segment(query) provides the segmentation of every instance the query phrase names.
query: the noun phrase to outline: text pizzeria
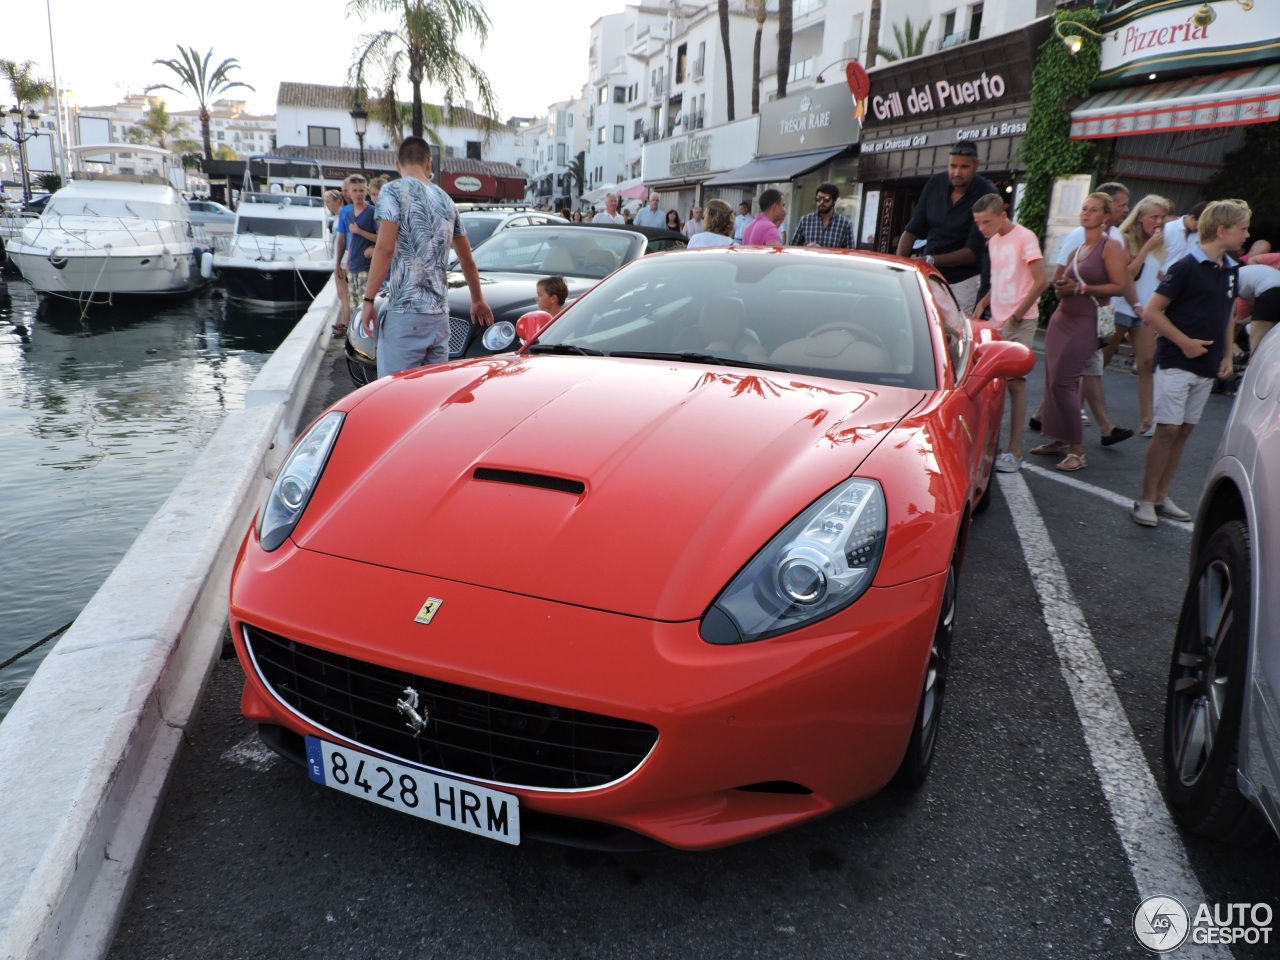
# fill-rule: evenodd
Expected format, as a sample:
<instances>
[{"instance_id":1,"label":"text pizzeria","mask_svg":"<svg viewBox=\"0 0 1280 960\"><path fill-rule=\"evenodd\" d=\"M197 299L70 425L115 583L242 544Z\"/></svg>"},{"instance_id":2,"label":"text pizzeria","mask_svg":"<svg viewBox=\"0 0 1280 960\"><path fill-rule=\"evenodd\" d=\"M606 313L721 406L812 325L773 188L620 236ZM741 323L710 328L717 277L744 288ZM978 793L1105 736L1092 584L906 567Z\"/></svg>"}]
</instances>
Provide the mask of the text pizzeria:
<instances>
[{"instance_id":1,"label":"text pizzeria","mask_svg":"<svg viewBox=\"0 0 1280 960\"><path fill-rule=\"evenodd\" d=\"M1208 38L1207 27L1197 26L1190 19L1185 23L1148 30L1142 30L1134 26L1129 26L1125 32L1124 41L1123 56L1151 49L1178 43L1204 39Z\"/></svg>"}]
</instances>

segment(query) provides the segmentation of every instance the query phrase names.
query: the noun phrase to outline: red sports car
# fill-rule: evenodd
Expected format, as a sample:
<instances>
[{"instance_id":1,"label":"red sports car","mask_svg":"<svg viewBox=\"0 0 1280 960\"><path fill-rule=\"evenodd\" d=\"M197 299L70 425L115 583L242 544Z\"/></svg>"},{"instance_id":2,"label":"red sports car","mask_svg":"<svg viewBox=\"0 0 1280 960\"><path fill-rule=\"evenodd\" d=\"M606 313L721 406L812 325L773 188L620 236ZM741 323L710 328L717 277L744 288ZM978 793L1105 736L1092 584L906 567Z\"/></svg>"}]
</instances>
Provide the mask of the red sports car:
<instances>
[{"instance_id":1,"label":"red sports car","mask_svg":"<svg viewBox=\"0 0 1280 960\"><path fill-rule=\"evenodd\" d=\"M616 848L658 843L691 850L733 843L803 822L876 793L893 778L922 783L933 757L951 650L958 575L970 520L987 500L1007 378L1027 375L1033 354L968 321L933 268L894 257L803 249L731 248L656 254L623 266L548 325L546 314L521 317L521 351L412 371L356 391L322 415L294 445L240 551L231 588L232 633L247 676L241 706L273 748L305 764L316 782L407 813L510 843L534 836Z\"/></svg>"}]
</instances>

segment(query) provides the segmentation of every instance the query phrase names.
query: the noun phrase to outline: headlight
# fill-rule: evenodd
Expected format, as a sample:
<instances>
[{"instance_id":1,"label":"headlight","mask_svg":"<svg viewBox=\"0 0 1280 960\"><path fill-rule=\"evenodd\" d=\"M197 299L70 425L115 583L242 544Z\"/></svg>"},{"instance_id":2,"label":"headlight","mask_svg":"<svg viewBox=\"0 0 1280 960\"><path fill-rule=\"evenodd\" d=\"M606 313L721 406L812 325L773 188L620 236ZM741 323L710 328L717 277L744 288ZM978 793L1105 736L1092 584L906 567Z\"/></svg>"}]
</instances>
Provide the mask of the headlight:
<instances>
[{"instance_id":1,"label":"headlight","mask_svg":"<svg viewBox=\"0 0 1280 960\"><path fill-rule=\"evenodd\" d=\"M885 499L880 485L872 480L852 479L840 485L805 510L766 545L728 585L702 620L701 635L709 643L725 644L755 641L790 631L836 612L860 597L870 586L882 555L887 525Z\"/></svg>"},{"instance_id":2,"label":"headlight","mask_svg":"<svg viewBox=\"0 0 1280 960\"><path fill-rule=\"evenodd\" d=\"M261 547L268 552L277 548L289 537L304 511L326 464L346 414L334 411L328 414L314 424L297 442L280 468L261 514L259 537Z\"/></svg>"},{"instance_id":3,"label":"headlight","mask_svg":"<svg viewBox=\"0 0 1280 960\"><path fill-rule=\"evenodd\" d=\"M515 325L509 321L498 321L486 329L482 337L482 344L486 349L496 352L510 348L516 339L516 332Z\"/></svg>"}]
</instances>

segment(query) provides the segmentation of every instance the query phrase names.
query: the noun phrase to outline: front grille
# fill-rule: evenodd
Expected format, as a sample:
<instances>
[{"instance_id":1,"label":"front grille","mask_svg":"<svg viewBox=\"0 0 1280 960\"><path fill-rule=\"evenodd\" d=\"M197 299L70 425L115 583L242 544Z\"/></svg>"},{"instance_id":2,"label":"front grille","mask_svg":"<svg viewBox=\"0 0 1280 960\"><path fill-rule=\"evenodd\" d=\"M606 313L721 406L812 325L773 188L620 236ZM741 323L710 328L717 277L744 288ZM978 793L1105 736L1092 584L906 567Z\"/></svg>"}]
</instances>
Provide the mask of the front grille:
<instances>
[{"instance_id":1,"label":"front grille","mask_svg":"<svg viewBox=\"0 0 1280 960\"><path fill-rule=\"evenodd\" d=\"M616 781L635 769L655 745L659 731L649 725L497 694L428 678L322 650L247 626L244 637L262 678L273 694L307 720L348 740L414 764L502 785L549 789L589 789ZM418 714L426 717L427 726L416 736L397 706L410 687L418 693Z\"/></svg>"},{"instance_id":2,"label":"front grille","mask_svg":"<svg viewBox=\"0 0 1280 960\"><path fill-rule=\"evenodd\" d=\"M449 354L452 359L460 356L466 348L472 325L469 318L460 318L450 316L450 325Z\"/></svg>"}]
</instances>

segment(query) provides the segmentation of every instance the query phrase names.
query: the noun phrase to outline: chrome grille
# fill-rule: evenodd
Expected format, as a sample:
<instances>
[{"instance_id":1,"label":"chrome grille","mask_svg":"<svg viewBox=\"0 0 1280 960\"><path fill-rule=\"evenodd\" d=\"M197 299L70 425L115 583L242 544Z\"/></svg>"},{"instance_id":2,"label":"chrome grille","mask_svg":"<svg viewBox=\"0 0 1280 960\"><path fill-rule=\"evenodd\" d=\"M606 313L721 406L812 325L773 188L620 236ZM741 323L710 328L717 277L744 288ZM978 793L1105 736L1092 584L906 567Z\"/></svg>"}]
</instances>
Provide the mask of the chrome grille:
<instances>
[{"instance_id":1,"label":"chrome grille","mask_svg":"<svg viewBox=\"0 0 1280 960\"><path fill-rule=\"evenodd\" d=\"M458 358L466 348L471 326L470 320L466 318L459 318L450 316L450 327L449 352L451 358Z\"/></svg>"},{"instance_id":2,"label":"chrome grille","mask_svg":"<svg viewBox=\"0 0 1280 960\"><path fill-rule=\"evenodd\" d=\"M334 653L246 626L245 639L259 674L274 695L307 720L350 741L414 764L502 785L549 789L588 789L614 782L636 769L657 742L658 730L645 724L497 694L416 675ZM396 706L410 688L416 691L428 726L416 736Z\"/></svg>"}]
</instances>

